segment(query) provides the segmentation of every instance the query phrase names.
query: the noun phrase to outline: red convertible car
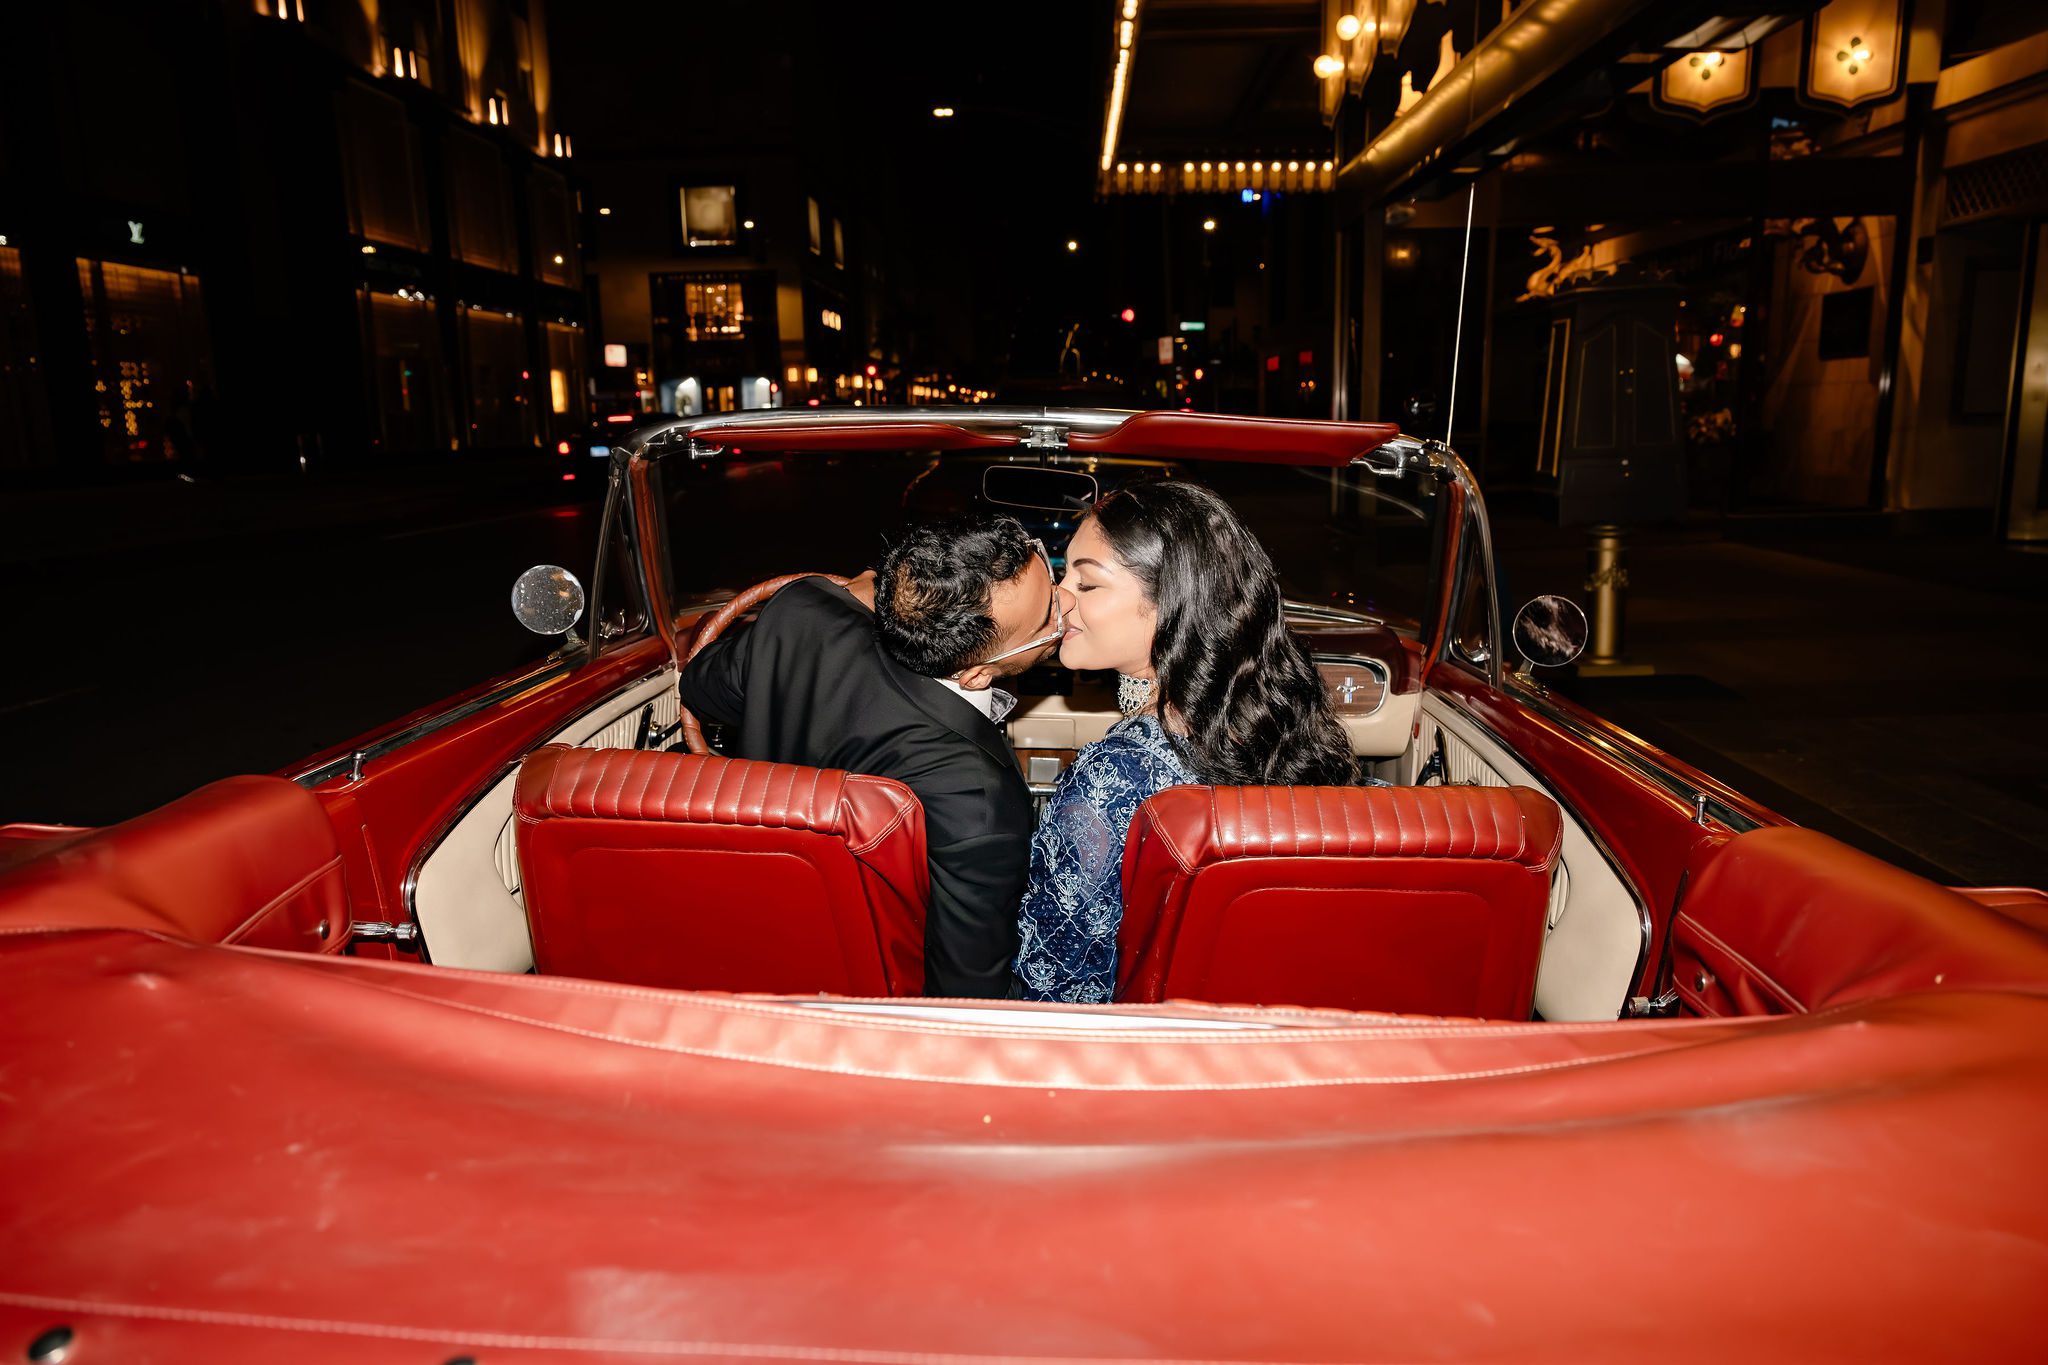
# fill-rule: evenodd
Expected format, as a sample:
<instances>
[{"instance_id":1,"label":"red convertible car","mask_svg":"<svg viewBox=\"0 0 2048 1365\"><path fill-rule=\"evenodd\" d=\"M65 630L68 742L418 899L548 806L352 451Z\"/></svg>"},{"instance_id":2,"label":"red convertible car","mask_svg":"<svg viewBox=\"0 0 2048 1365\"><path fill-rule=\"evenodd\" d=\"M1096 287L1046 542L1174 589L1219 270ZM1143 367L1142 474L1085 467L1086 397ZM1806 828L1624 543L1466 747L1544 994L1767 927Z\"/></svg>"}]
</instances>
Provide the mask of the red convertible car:
<instances>
[{"instance_id":1,"label":"red convertible car","mask_svg":"<svg viewBox=\"0 0 2048 1365\"><path fill-rule=\"evenodd\" d=\"M1549 691L1535 672L1560 633L1503 619L1481 493L1455 454L1384 425L1060 410L867 410L650 421L619 438L597 564L528 574L514 596L524 620L560 637L547 657L270 776L234 777L108 829L0 828L0 1357L46 1361L739 1359L752 1360L1680 1360L2039 1356L2048 1268L2048 898L2027 889L1945 889L1797 826ZM1366 774L1392 787L1169 789L1140 809L1127 852L1117 1005L1066 1008L923 997L924 828L914 797L887 779L727 759L679 711L675 671L694 643L798 570L856 571L922 497L1002 505L1053 531L1119 479L1196 477L1228 497L1270 547ZM1101 679L1038 670L1006 732L1038 786L1117 718Z\"/></svg>"}]
</instances>

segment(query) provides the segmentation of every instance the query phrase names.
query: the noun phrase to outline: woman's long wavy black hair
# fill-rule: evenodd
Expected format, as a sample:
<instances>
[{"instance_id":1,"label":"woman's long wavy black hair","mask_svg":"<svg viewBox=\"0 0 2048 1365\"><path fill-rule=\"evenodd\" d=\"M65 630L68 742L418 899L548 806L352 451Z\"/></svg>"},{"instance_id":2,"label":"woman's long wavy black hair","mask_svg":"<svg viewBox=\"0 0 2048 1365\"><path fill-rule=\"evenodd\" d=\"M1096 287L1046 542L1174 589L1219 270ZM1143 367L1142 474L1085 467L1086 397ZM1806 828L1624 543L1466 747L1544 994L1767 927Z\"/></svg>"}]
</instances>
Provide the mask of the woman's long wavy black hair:
<instances>
[{"instance_id":1,"label":"woman's long wavy black hair","mask_svg":"<svg viewBox=\"0 0 2048 1365\"><path fill-rule=\"evenodd\" d=\"M1285 625L1283 595L1270 556L1222 498L1206 487L1177 479L1122 488L1099 501L1090 513L1119 561L1136 575L1157 616L1151 655L1160 710L1191 768L1204 782L1217 785L1349 785L1354 779L1353 754L1306 647Z\"/></svg>"}]
</instances>

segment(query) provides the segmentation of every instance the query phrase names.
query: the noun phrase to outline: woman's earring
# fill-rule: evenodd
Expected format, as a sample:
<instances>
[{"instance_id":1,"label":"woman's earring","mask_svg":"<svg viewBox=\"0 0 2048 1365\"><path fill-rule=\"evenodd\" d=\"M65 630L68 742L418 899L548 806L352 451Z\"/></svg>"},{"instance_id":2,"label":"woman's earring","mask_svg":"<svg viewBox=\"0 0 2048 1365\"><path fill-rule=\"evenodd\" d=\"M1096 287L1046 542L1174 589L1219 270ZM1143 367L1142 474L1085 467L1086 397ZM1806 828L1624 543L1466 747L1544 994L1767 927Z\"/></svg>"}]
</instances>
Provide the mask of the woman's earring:
<instances>
[{"instance_id":1,"label":"woman's earring","mask_svg":"<svg viewBox=\"0 0 2048 1365\"><path fill-rule=\"evenodd\" d=\"M1154 680L1118 674L1118 706L1121 713L1127 716L1135 714L1145 709L1151 703L1154 687Z\"/></svg>"}]
</instances>

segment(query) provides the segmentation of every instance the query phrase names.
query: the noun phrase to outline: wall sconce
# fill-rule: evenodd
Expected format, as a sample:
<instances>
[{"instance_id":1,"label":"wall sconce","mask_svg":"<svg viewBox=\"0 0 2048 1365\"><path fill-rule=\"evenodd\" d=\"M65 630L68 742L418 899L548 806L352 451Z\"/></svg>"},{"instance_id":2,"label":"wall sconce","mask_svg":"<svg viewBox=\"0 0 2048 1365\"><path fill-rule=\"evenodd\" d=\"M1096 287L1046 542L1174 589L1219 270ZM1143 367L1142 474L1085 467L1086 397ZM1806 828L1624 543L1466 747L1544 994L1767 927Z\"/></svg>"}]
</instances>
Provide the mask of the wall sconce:
<instances>
[{"instance_id":1,"label":"wall sconce","mask_svg":"<svg viewBox=\"0 0 2048 1365\"><path fill-rule=\"evenodd\" d=\"M1805 20L1798 99L1816 107L1843 109L1887 101L1899 95L1904 80L1904 50L1907 39L1902 0L1835 0Z\"/></svg>"},{"instance_id":2,"label":"wall sconce","mask_svg":"<svg viewBox=\"0 0 2048 1365\"><path fill-rule=\"evenodd\" d=\"M1726 51L1693 52L1665 66L1651 86L1652 109L1700 123L1754 103L1758 95L1758 67L1749 49Z\"/></svg>"}]
</instances>

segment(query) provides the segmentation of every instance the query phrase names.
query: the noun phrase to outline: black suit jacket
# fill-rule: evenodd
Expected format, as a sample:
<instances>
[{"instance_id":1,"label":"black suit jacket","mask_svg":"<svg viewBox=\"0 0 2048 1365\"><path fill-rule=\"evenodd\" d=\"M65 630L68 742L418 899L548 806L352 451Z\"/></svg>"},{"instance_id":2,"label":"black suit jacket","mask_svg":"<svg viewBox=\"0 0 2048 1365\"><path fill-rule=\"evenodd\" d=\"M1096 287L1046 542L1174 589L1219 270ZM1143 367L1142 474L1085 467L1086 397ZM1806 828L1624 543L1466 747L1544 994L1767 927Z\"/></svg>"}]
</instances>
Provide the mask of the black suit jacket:
<instances>
[{"instance_id":1,"label":"black suit jacket","mask_svg":"<svg viewBox=\"0 0 2048 1365\"><path fill-rule=\"evenodd\" d=\"M925 818L933 887L926 929L926 993L940 996L997 997L1008 995L1034 815L1029 793L1003 732L968 702L936 681L903 668L880 646L871 612L844 590L815 577L788 585L763 606L754 625L725 634L684 667L678 683L682 701L697 717L738 730L728 749L738 757L848 770L902 781L920 798Z\"/></svg>"}]
</instances>

